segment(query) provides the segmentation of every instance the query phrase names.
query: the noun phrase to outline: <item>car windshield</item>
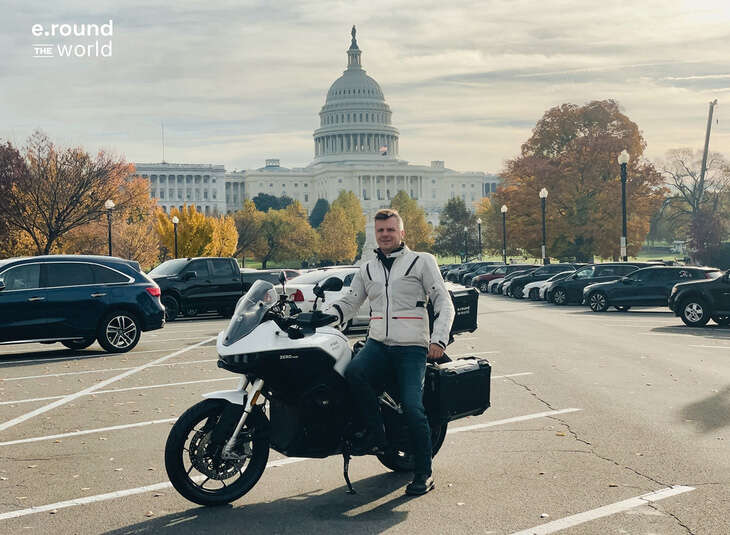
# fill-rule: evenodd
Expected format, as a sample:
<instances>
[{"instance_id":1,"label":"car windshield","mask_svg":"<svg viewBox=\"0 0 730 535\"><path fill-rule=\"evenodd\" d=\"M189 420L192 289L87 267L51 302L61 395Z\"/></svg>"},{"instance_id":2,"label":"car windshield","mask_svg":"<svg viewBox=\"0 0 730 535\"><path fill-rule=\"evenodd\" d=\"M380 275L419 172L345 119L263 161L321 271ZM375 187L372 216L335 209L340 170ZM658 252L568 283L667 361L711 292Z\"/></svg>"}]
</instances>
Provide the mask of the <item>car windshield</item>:
<instances>
[{"instance_id":1,"label":"car windshield","mask_svg":"<svg viewBox=\"0 0 730 535\"><path fill-rule=\"evenodd\" d=\"M224 334L223 345L228 346L238 341L252 332L260 323L265 313L278 302L278 294L271 283L263 280L257 280L243 297L239 300L232 318Z\"/></svg>"},{"instance_id":2,"label":"car windshield","mask_svg":"<svg viewBox=\"0 0 730 535\"><path fill-rule=\"evenodd\" d=\"M573 273L575 272L571 270L567 270L567 271L560 272L547 279L547 282L550 282L563 279L564 278Z\"/></svg>"},{"instance_id":3,"label":"car windshield","mask_svg":"<svg viewBox=\"0 0 730 535\"><path fill-rule=\"evenodd\" d=\"M176 259L170 260L164 262L149 272L148 275L153 277L177 275L187 263L189 261L186 259Z\"/></svg>"}]
</instances>

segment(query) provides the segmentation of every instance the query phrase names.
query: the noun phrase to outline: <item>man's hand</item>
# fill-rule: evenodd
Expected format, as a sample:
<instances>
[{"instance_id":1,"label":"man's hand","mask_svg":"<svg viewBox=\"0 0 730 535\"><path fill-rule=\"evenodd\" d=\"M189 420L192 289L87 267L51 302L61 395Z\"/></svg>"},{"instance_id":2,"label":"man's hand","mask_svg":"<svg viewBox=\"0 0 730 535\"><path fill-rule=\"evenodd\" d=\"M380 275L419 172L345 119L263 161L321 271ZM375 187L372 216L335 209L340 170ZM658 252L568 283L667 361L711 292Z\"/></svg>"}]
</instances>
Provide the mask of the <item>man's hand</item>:
<instances>
[{"instance_id":1,"label":"man's hand","mask_svg":"<svg viewBox=\"0 0 730 535\"><path fill-rule=\"evenodd\" d=\"M441 358L444 354L444 349L440 345L432 343L429 347L427 357L428 360L437 360Z\"/></svg>"}]
</instances>

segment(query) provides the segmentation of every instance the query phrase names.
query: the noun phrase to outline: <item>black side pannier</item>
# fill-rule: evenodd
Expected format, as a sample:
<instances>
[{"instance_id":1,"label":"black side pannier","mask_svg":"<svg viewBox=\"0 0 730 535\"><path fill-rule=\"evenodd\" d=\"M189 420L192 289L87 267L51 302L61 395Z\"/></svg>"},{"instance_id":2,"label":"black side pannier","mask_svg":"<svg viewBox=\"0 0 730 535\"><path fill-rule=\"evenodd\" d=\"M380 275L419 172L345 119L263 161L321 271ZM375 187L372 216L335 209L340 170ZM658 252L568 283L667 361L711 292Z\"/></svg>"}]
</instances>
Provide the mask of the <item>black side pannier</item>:
<instances>
[{"instance_id":1,"label":"black side pannier","mask_svg":"<svg viewBox=\"0 0 730 535\"><path fill-rule=\"evenodd\" d=\"M490 405L490 390L491 368L488 360L472 356L441 364L427 364L424 392L424 405L430 418L441 421L449 421L468 416L482 414Z\"/></svg>"},{"instance_id":2,"label":"black side pannier","mask_svg":"<svg viewBox=\"0 0 730 535\"><path fill-rule=\"evenodd\" d=\"M462 288L464 289L449 290L455 312L454 320L450 332L451 338L448 342L453 341L453 335L468 332L474 332L477 328L477 309L479 294L475 288ZM429 301L428 308L430 332L432 332L435 317L432 305Z\"/></svg>"}]
</instances>

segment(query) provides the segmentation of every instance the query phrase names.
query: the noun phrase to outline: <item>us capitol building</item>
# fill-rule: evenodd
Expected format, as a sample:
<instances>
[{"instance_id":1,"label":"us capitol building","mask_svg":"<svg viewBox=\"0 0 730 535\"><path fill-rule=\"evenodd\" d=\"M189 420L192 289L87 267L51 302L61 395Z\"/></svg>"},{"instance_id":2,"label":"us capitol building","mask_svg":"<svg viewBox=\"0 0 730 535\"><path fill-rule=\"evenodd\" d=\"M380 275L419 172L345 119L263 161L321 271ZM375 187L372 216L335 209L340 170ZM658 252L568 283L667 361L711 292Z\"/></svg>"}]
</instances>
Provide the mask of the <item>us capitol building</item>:
<instances>
[{"instance_id":1,"label":"us capitol building","mask_svg":"<svg viewBox=\"0 0 730 535\"><path fill-rule=\"evenodd\" d=\"M284 168L278 159L267 159L264 168L227 172L223 165L159 163L136 163L136 174L149 180L151 195L167 213L171 207L192 204L200 211L208 215L230 213L241 208L245 199L251 199L261 193L277 196L286 195L299 201L309 214L320 197L332 202L343 189L353 191L359 199L369 220L379 208L390 206L390 200L400 190L406 191L425 210L428 222L436 227L439 221L439 213L449 198L461 197L469 208L482 197L494 192L499 181L498 177L480 172L457 172L446 168L443 161L435 160L429 165L413 165L399 158L399 131L392 123L392 112L379 85L362 67L361 54L353 27L351 44L347 52L347 68L328 90L325 103L320 112L320 126L314 132L314 159L305 167Z\"/></svg>"}]
</instances>

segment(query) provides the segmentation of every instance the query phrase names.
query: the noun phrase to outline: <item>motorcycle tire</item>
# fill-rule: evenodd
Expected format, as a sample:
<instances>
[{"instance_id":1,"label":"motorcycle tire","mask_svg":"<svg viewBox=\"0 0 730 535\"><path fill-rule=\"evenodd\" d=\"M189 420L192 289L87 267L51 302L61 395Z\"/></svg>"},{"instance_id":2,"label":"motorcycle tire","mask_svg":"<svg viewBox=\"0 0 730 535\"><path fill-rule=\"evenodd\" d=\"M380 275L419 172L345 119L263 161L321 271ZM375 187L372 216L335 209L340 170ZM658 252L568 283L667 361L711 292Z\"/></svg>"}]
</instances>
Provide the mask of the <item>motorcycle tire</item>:
<instances>
[{"instance_id":1,"label":"motorcycle tire","mask_svg":"<svg viewBox=\"0 0 730 535\"><path fill-rule=\"evenodd\" d=\"M406 452L398 451L389 451L385 453L377 456L380 462L386 467L396 472L404 472L413 471L414 467L414 456ZM448 423L443 423L439 428L435 429L432 427L431 431L432 449L432 457L435 457L443 444L446 436Z\"/></svg>"},{"instance_id":2,"label":"motorcycle tire","mask_svg":"<svg viewBox=\"0 0 730 535\"><path fill-rule=\"evenodd\" d=\"M228 402L220 399L206 399L190 408L179 418L170 431L165 448L165 465L168 476L174 488L184 497L190 501L203 506L218 506L232 502L241 497L253 488L265 470L269 455L269 434L256 432L269 426L266 417L258 407L250 413L242 432L253 432L250 449L250 456L241 461L224 461L219 458L221 446L217 448L207 441ZM227 473L233 474L229 479L216 479ZM208 473L199 470L201 465ZM211 488L205 488L209 483ZM234 481L229 481L237 476Z\"/></svg>"}]
</instances>

